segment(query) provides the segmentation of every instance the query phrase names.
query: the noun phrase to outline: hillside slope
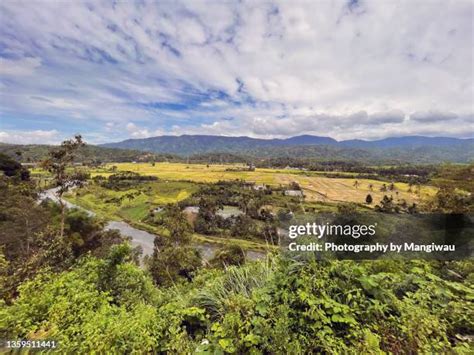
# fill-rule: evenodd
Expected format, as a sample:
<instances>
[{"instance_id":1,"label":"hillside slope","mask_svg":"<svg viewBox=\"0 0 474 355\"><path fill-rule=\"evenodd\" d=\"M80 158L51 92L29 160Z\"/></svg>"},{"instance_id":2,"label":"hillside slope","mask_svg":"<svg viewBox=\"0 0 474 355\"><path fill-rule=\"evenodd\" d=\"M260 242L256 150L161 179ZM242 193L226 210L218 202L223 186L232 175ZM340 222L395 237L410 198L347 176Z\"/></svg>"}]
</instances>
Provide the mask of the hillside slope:
<instances>
[{"instance_id":1,"label":"hillside slope","mask_svg":"<svg viewBox=\"0 0 474 355\"><path fill-rule=\"evenodd\" d=\"M184 135L180 136L164 136L141 139L131 139L115 143L102 144L103 147L129 149L158 153L175 154L183 156L211 153L229 153L250 155L257 157L284 156L289 157L323 159L338 159L368 161L388 161L421 162L429 163L446 161L457 162L468 162L472 160L474 155L474 139L463 139L443 137L431 137L417 136L395 137L372 141L356 140L337 141L332 138L306 135L282 139L261 139L246 137L232 137L201 135Z\"/></svg>"}]
</instances>

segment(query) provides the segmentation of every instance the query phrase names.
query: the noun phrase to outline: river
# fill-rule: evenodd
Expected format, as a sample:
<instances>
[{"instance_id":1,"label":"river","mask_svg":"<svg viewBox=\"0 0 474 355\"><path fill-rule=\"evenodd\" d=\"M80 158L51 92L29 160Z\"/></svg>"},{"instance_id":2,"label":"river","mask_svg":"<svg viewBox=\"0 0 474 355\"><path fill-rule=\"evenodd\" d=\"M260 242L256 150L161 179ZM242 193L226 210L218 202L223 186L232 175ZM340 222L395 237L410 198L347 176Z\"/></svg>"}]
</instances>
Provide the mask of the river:
<instances>
[{"instance_id":1,"label":"river","mask_svg":"<svg viewBox=\"0 0 474 355\"><path fill-rule=\"evenodd\" d=\"M138 229L123 221L106 221L105 230L117 230L124 236L131 238L131 242L133 246L140 246L143 252L142 256L153 254L154 241L155 235L146 231ZM207 243L202 243L198 244L195 244L195 248L200 250L201 254L205 260L211 259L214 255L219 246ZM49 199L57 203L60 201L56 193L56 188L43 191L38 198L41 201ZM89 210L85 209L66 200L62 199L62 202L69 208L75 208L83 210L90 216L95 216L96 214ZM265 255L263 252L247 251L247 258L251 260L261 259Z\"/></svg>"}]
</instances>

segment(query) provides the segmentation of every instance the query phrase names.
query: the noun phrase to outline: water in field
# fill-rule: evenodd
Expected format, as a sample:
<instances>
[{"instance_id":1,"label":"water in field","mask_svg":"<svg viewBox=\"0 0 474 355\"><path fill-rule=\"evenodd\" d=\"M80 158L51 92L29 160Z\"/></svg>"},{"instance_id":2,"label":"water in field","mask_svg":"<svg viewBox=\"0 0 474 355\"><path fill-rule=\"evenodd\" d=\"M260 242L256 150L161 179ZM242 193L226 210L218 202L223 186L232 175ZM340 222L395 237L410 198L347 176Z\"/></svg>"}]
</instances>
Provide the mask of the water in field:
<instances>
[{"instance_id":1,"label":"water in field","mask_svg":"<svg viewBox=\"0 0 474 355\"><path fill-rule=\"evenodd\" d=\"M155 235L153 234L136 228L123 221L108 221L105 227L106 230L110 230L114 229L119 231L124 236L131 238L131 242L133 246L140 246L143 252L142 256L153 254L154 241ZM208 243L195 244L195 248L199 249L204 259L208 260L212 258L219 246ZM56 194L56 189L50 189L43 192L39 197L40 201L49 199L55 202L60 202ZM88 215L93 216L96 214L92 212L65 200L62 200L65 205L69 208L77 208L85 211ZM263 257L266 254L253 251L247 251L247 257L251 260L255 260Z\"/></svg>"},{"instance_id":2,"label":"water in field","mask_svg":"<svg viewBox=\"0 0 474 355\"><path fill-rule=\"evenodd\" d=\"M148 232L135 228L131 226L127 223L122 221L110 221L105 225L105 230L117 230L124 236L131 238L131 242L133 246L139 246L142 248L143 256L147 255L151 255L153 253L154 241L155 236Z\"/></svg>"},{"instance_id":3,"label":"water in field","mask_svg":"<svg viewBox=\"0 0 474 355\"><path fill-rule=\"evenodd\" d=\"M222 209L217 211L217 214L225 219L232 217L235 217L243 214L243 210L242 212L238 207L232 206L223 206L223 208Z\"/></svg>"}]
</instances>

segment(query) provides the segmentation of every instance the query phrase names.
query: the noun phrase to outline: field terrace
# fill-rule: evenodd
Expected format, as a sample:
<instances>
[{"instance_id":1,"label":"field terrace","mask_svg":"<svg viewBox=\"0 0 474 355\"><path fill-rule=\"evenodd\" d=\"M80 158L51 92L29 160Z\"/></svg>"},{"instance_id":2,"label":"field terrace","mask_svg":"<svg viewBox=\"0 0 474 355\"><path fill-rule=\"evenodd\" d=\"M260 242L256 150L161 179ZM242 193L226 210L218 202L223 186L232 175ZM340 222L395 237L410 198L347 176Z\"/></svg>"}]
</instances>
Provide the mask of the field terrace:
<instances>
[{"instance_id":1,"label":"field terrace","mask_svg":"<svg viewBox=\"0 0 474 355\"><path fill-rule=\"evenodd\" d=\"M418 194L415 187L409 193L409 185L405 183L395 183L395 191L380 191L383 185L389 186L389 183L381 181L368 179L340 178L332 178L325 176L318 176L318 172L307 172L295 169L257 169L253 171L231 171L237 167L244 167L240 165L216 165L169 163L157 163L153 165L149 163L117 163L108 165L107 169L115 165L118 171L131 171L146 175L155 176L163 180L168 180L172 181L185 180L196 182L213 182L239 179L251 182L273 186L287 185L293 181L298 183L304 191L306 202L345 202L364 203L367 194L371 194L374 202L373 206L386 195L393 195L394 199L405 200L409 203L417 203L435 194L437 189L431 186L421 186ZM92 176L100 175L107 176L112 174L109 169L92 170ZM358 186L354 186L356 180L359 182Z\"/></svg>"}]
</instances>

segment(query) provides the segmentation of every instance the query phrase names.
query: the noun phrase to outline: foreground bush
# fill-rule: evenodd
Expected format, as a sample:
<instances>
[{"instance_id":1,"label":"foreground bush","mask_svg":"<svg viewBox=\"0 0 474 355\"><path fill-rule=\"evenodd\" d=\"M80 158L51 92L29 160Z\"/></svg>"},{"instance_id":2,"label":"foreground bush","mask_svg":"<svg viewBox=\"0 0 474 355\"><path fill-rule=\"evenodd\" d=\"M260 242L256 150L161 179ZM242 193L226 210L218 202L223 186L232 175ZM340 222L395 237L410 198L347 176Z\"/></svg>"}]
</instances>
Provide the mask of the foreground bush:
<instances>
[{"instance_id":1,"label":"foreground bush","mask_svg":"<svg viewBox=\"0 0 474 355\"><path fill-rule=\"evenodd\" d=\"M387 352L400 353L469 353L474 349L465 342L474 331L472 281L472 263L450 264L448 273L443 265L417 261L405 262L382 261L358 263L346 261L320 262L313 260L294 261L280 256L270 257L266 260L220 270L214 269L205 270L193 278L193 282L184 282L169 288L156 288L147 273L133 264L126 246L117 246L106 259L86 258L69 271L58 274L43 273L21 287L19 296L13 304L0 310L2 337L10 339L56 339L60 344L59 352L85 352L89 351L116 352L225 353L373 353ZM454 268L457 281L450 278Z\"/></svg>"}]
</instances>

